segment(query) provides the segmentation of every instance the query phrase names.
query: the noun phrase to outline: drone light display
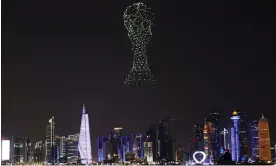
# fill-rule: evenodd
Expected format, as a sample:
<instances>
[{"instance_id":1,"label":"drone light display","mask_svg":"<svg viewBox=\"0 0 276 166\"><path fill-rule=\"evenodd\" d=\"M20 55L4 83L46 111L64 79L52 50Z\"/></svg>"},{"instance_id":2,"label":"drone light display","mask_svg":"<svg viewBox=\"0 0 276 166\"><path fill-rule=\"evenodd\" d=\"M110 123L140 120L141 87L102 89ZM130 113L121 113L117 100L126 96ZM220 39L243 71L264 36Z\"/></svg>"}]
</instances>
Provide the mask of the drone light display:
<instances>
[{"instance_id":1,"label":"drone light display","mask_svg":"<svg viewBox=\"0 0 276 166\"><path fill-rule=\"evenodd\" d=\"M149 84L154 84L156 81L148 65L146 53L147 49L147 46L151 40L152 34L151 28L153 24L153 13L150 8L148 8L144 3L138 2L128 7L125 11L123 17L125 26L128 32L129 38L132 44L132 49L134 53L133 66L124 83L127 84L134 84L138 85Z\"/></svg>"}]
</instances>

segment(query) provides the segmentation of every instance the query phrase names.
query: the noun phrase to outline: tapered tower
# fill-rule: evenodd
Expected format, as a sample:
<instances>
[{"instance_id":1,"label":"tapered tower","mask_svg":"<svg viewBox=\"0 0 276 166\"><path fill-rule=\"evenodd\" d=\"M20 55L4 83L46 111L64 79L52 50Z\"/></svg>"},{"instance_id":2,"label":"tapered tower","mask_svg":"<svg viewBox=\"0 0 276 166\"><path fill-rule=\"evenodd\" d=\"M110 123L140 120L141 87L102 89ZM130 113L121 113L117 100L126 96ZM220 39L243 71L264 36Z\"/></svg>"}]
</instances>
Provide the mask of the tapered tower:
<instances>
[{"instance_id":1,"label":"tapered tower","mask_svg":"<svg viewBox=\"0 0 276 166\"><path fill-rule=\"evenodd\" d=\"M80 133L78 147L80 155L80 158L81 164L92 164L92 159L91 142L90 135L89 120L88 115L85 109L85 105L83 105L83 109L81 122Z\"/></svg>"},{"instance_id":2,"label":"tapered tower","mask_svg":"<svg viewBox=\"0 0 276 166\"><path fill-rule=\"evenodd\" d=\"M268 120L262 115L261 119L259 120L258 127L259 145L259 156L260 160L267 161L271 161L271 157L270 142L270 134L269 129Z\"/></svg>"}]
</instances>

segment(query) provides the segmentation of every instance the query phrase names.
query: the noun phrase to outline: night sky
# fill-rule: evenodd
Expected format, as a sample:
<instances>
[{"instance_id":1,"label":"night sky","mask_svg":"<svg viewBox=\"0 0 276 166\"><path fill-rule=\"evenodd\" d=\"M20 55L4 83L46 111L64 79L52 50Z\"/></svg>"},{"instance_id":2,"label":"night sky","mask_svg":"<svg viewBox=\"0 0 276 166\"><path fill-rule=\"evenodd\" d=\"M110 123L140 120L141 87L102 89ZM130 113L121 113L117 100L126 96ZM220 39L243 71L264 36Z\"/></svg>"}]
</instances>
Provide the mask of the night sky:
<instances>
[{"instance_id":1,"label":"night sky","mask_svg":"<svg viewBox=\"0 0 276 166\"><path fill-rule=\"evenodd\" d=\"M177 142L186 145L193 136L192 130L195 123L203 123L205 117L212 111L220 112L225 126L234 106L239 111L246 111L251 119L259 119L262 113L268 118L272 134L272 140L276 141L275 100L275 62L272 58L272 4L268 1L220 1L148 0L146 4L151 6L155 14L155 22L151 44L148 50L149 63L157 78L157 84L143 87L128 85L123 83L132 65L133 53L122 18L124 10L135 1L129 0L65 1L25 1L4 0L2 7L2 118L2 135L29 137L36 141L44 138L46 124L51 116L55 116L57 124L57 135L67 135L79 132L82 108L82 104L86 104L87 110L90 118L92 139L93 153L96 154L96 136L107 135L109 130L116 125L123 126L125 135L133 133L145 132L149 125L167 117L175 117L177 121Z\"/></svg>"}]
</instances>

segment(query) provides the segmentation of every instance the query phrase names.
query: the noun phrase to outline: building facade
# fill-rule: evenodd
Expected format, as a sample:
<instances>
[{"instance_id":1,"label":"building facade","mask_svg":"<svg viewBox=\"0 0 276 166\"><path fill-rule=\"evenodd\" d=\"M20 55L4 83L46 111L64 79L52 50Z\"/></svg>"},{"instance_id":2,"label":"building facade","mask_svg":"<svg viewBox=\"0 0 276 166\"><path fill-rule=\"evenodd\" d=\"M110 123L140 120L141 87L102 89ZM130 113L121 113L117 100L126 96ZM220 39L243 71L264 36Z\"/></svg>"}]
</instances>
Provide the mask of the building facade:
<instances>
[{"instance_id":1,"label":"building facade","mask_svg":"<svg viewBox=\"0 0 276 166\"><path fill-rule=\"evenodd\" d=\"M270 134L268 120L262 115L261 119L259 120L258 127L259 145L259 159L263 161L271 161L271 157Z\"/></svg>"},{"instance_id":2,"label":"building facade","mask_svg":"<svg viewBox=\"0 0 276 166\"><path fill-rule=\"evenodd\" d=\"M43 164L45 161L45 145L43 141L38 141L40 142L36 142L34 148L34 163L39 164Z\"/></svg>"},{"instance_id":3,"label":"building facade","mask_svg":"<svg viewBox=\"0 0 276 166\"><path fill-rule=\"evenodd\" d=\"M46 154L45 159L46 163L50 163L52 164L56 163L56 155L55 138L55 120L53 116L50 120L49 118L49 122L46 127L46 131L45 146L45 156Z\"/></svg>"},{"instance_id":4,"label":"building facade","mask_svg":"<svg viewBox=\"0 0 276 166\"><path fill-rule=\"evenodd\" d=\"M92 157L91 144L90 133L89 118L84 105L83 106L83 110L82 114L80 130L80 134L78 144L78 148L80 156L80 160L81 164L92 164Z\"/></svg>"},{"instance_id":5,"label":"building facade","mask_svg":"<svg viewBox=\"0 0 276 166\"><path fill-rule=\"evenodd\" d=\"M259 144L258 127L258 121L257 120L251 121L249 123L250 143L251 146L250 147L251 157L250 155L251 160L255 161L257 161L255 160L259 158Z\"/></svg>"},{"instance_id":6,"label":"building facade","mask_svg":"<svg viewBox=\"0 0 276 166\"><path fill-rule=\"evenodd\" d=\"M240 126L239 128L240 122L240 117L235 109L234 110L232 114L231 120L232 120L231 135L231 148L232 160L236 162L238 162L240 159L240 141L239 132Z\"/></svg>"},{"instance_id":7,"label":"building facade","mask_svg":"<svg viewBox=\"0 0 276 166\"><path fill-rule=\"evenodd\" d=\"M136 154L134 155L140 159L143 159L144 157L144 148L143 144L144 138L142 134L132 134L132 152Z\"/></svg>"},{"instance_id":8,"label":"building facade","mask_svg":"<svg viewBox=\"0 0 276 166\"><path fill-rule=\"evenodd\" d=\"M23 138L15 137L13 142L14 146L13 149L14 147L13 154L13 160L14 164L20 164L24 163L25 151L24 147L25 141Z\"/></svg>"},{"instance_id":9,"label":"building facade","mask_svg":"<svg viewBox=\"0 0 276 166\"><path fill-rule=\"evenodd\" d=\"M144 144L144 157L146 161L146 162L151 163L153 162L153 142L151 142L145 141Z\"/></svg>"},{"instance_id":10,"label":"building facade","mask_svg":"<svg viewBox=\"0 0 276 166\"><path fill-rule=\"evenodd\" d=\"M98 136L98 143L97 141L98 147L97 146L98 150L97 148L98 152L98 162L104 162L104 160L107 160L108 150L108 146L107 146L109 139L108 141L108 137L104 136L100 136L99 138Z\"/></svg>"}]
</instances>

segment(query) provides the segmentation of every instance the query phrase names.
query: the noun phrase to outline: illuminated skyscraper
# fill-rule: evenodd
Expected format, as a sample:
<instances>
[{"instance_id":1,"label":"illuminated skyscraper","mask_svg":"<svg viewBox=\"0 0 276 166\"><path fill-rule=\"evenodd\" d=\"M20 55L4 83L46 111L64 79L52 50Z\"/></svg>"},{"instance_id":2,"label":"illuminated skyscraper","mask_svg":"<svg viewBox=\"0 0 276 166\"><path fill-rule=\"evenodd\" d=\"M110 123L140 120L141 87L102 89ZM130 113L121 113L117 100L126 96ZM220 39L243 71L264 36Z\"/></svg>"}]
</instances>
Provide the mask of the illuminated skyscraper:
<instances>
[{"instance_id":1,"label":"illuminated skyscraper","mask_svg":"<svg viewBox=\"0 0 276 166\"><path fill-rule=\"evenodd\" d=\"M24 152L25 152L24 148L25 140L22 138L16 137L15 139L14 137L13 143L14 147L12 148L14 148L13 153L14 153L12 157L13 157L13 161L15 164L19 164L24 163L24 155L25 157Z\"/></svg>"},{"instance_id":2,"label":"illuminated skyscraper","mask_svg":"<svg viewBox=\"0 0 276 166\"><path fill-rule=\"evenodd\" d=\"M248 129L249 129L248 123L247 116L246 112L238 112L238 114L240 117L239 131L240 143L240 159L243 161L247 160L248 156L249 145L248 141L249 137Z\"/></svg>"},{"instance_id":3,"label":"illuminated skyscraper","mask_svg":"<svg viewBox=\"0 0 276 166\"><path fill-rule=\"evenodd\" d=\"M47 124L46 131L45 149L46 153L44 154L46 155L45 158L46 163L49 163L54 164L56 161L56 157L55 140L55 120L53 116L50 120L49 118L49 123Z\"/></svg>"},{"instance_id":4,"label":"illuminated skyscraper","mask_svg":"<svg viewBox=\"0 0 276 166\"><path fill-rule=\"evenodd\" d=\"M143 140L144 138L142 134L132 134L132 152L136 154L136 156L140 158L141 159L145 158L144 157L144 151Z\"/></svg>"},{"instance_id":5,"label":"illuminated skyscraper","mask_svg":"<svg viewBox=\"0 0 276 166\"><path fill-rule=\"evenodd\" d=\"M37 164L41 164L45 162L45 149L44 151L45 145L43 141L38 141L40 142L36 142L34 148L34 163Z\"/></svg>"},{"instance_id":6,"label":"illuminated skyscraper","mask_svg":"<svg viewBox=\"0 0 276 166\"><path fill-rule=\"evenodd\" d=\"M120 136L120 145L121 149L120 158L122 162L125 162L126 160L126 154L129 153L131 148L129 147L131 147L130 144L130 138L126 136L122 136L121 138Z\"/></svg>"},{"instance_id":7,"label":"illuminated skyscraper","mask_svg":"<svg viewBox=\"0 0 276 166\"><path fill-rule=\"evenodd\" d=\"M218 159L220 156L220 136L219 123L219 119L220 117L218 113L211 113L205 120L204 130L203 131L204 147L204 151L210 160Z\"/></svg>"},{"instance_id":8,"label":"illuminated skyscraper","mask_svg":"<svg viewBox=\"0 0 276 166\"><path fill-rule=\"evenodd\" d=\"M107 148L108 137L103 136L99 136L101 137L98 137L98 143L97 141L98 147L98 162L102 162L107 159L107 150L108 146Z\"/></svg>"},{"instance_id":9,"label":"illuminated skyscraper","mask_svg":"<svg viewBox=\"0 0 276 166\"><path fill-rule=\"evenodd\" d=\"M31 149L32 145L31 144L31 140L28 138L27 138L24 143L24 161L25 163L32 162L32 158Z\"/></svg>"},{"instance_id":10,"label":"illuminated skyscraper","mask_svg":"<svg viewBox=\"0 0 276 166\"><path fill-rule=\"evenodd\" d=\"M204 145L203 132L203 126L205 125L196 124L194 125L195 141L194 146L196 151L202 151L204 149Z\"/></svg>"},{"instance_id":11,"label":"illuminated skyscraper","mask_svg":"<svg viewBox=\"0 0 276 166\"><path fill-rule=\"evenodd\" d=\"M151 160L156 161L156 155L157 157L156 152L156 135L157 137L156 130L156 125L153 124L149 126L151 127L147 130L145 140L147 142L151 142L152 144L152 154L153 156L152 155L153 159ZM144 153L146 153L145 151Z\"/></svg>"},{"instance_id":12,"label":"illuminated skyscraper","mask_svg":"<svg viewBox=\"0 0 276 166\"><path fill-rule=\"evenodd\" d=\"M82 119L81 120L80 135L78 145L79 152L80 154L80 158L81 164L92 164L92 155L91 146L90 133L89 120L88 115L85 109L85 106L83 105Z\"/></svg>"},{"instance_id":13,"label":"illuminated skyscraper","mask_svg":"<svg viewBox=\"0 0 276 166\"><path fill-rule=\"evenodd\" d=\"M239 129L240 121L240 117L235 109L234 110L232 114L231 121L232 119L231 136L231 148L232 160L238 162L240 158L240 144Z\"/></svg>"},{"instance_id":14,"label":"illuminated skyscraper","mask_svg":"<svg viewBox=\"0 0 276 166\"><path fill-rule=\"evenodd\" d=\"M153 142L151 142L145 141L143 147L144 145L144 157L148 163L152 163L153 161Z\"/></svg>"},{"instance_id":15,"label":"illuminated skyscraper","mask_svg":"<svg viewBox=\"0 0 276 166\"><path fill-rule=\"evenodd\" d=\"M259 120L258 127L259 145L259 156L260 160L267 161L271 161L271 157L270 142L270 136L268 120L262 115L261 119Z\"/></svg>"},{"instance_id":16,"label":"illuminated skyscraper","mask_svg":"<svg viewBox=\"0 0 276 166\"><path fill-rule=\"evenodd\" d=\"M251 160L256 161L257 158L259 158L259 145L258 128L258 121L256 120L252 121L249 122L250 138L250 143L251 147L250 145L251 153Z\"/></svg>"}]
</instances>

